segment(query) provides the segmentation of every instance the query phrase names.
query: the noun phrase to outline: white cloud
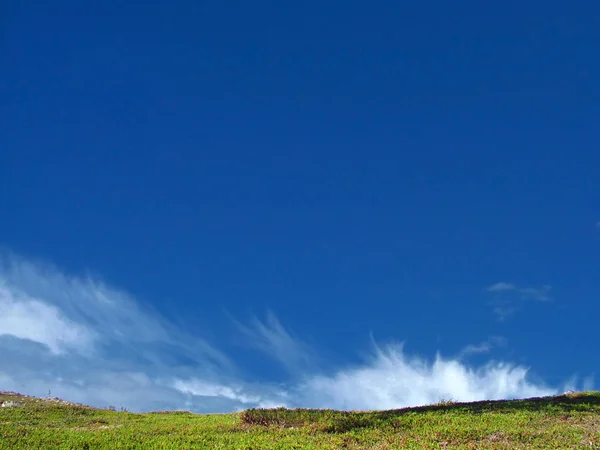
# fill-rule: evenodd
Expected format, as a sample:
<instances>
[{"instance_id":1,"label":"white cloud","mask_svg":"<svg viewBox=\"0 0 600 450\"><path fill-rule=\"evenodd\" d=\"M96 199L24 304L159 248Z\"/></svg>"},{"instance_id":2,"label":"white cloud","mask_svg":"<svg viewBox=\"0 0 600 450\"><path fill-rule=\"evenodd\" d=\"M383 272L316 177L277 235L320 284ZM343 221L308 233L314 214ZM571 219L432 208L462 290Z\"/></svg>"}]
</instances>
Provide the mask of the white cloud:
<instances>
[{"instance_id":1,"label":"white cloud","mask_svg":"<svg viewBox=\"0 0 600 450\"><path fill-rule=\"evenodd\" d=\"M165 350L170 346L175 346L178 352L196 361L217 366L230 364L229 358L202 339L185 334L148 307L142 308L134 298L127 293L88 276L82 277L67 276L49 264L32 262L12 254L0 256L0 284L5 304L10 305L12 310L18 312L26 309L29 323L43 329L58 327L50 333L58 333L74 327L80 337L85 337L86 345L91 346L92 342L96 351L108 351L115 346L131 350L135 347L142 351L148 345L155 351L158 344ZM0 335L7 334L19 337L13 328L19 326L18 317L14 316L10 321L13 327L11 333L2 333L3 329L8 331L7 325L0 329ZM74 342L74 335L66 335L71 337L70 343ZM146 356L151 358L151 352L146 352Z\"/></svg>"},{"instance_id":2,"label":"white cloud","mask_svg":"<svg viewBox=\"0 0 600 450\"><path fill-rule=\"evenodd\" d=\"M499 282L492 285L487 288L487 291L492 292L501 292L515 290L516 286L510 283L500 282Z\"/></svg>"},{"instance_id":3,"label":"white cloud","mask_svg":"<svg viewBox=\"0 0 600 450\"><path fill-rule=\"evenodd\" d=\"M172 387L182 393L187 394L193 397L205 397L222 398L230 400L238 405L237 410L242 410L251 407L271 408L287 406L288 396L287 392L275 386L261 385L263 386L244 386L233 383L229 385L225 385L217 383L208 383L203 380L193 379L185 380L176 380Z\"/></svg>"},{"instance_id":4,"label":"white cloud","mask_svg":"<svg viewBox=\"0 0 600 450\"><path fill-rule=\"evenodd\" d=\"M249 327L232 318L238 329L245 337L246 344L258 349L283 364L290 372L295 373L300 370L305 370L310 366L314 357L309 347L298 339L291 336L285 329L273 313L269 310L266 322L253 318Z\"/></svg>"},{"instance_id":5,"label":"white cloud","mask_svg":"<svg viewBox=\"0 0 600 450\"><path fill-rule=\"evenodd\" d=\"M489 292L512 292L520 295L521 298L525 300L548 301L551 299L549 295L551 288L549 285L545 285L539 288L525 287L520 287L511 283L499 282L489 286L486 290Z\"/></svg>"},{"instance_id":6,"label":"white cloud","mask_svg":"<svg viewBox=\"0 0 600 450\"><path fill-rule=\"evenodd\" d=\"M519 304L523 301L547 302L552 300L550 296L551 286L545 285L538 288L528 287L520 287L514 284L505 282L498 282L486 288L486 291L495 295L491 302L493 312L497 317L499 321L504 321L519 309Z\"/></svg>"},{"instance_id":7,"label":"white cloud","mask_svg":"<svg viewBox=\"0 0 600 450\"><path fill-rule=\"evenodd\" d=\"M493 348L505 346L507 342L506 338L499 336L491 336L488 340L481 342L478 344L470 344L463 348L458 355L458 359L464 358L470 355L477 354L486 353L490 352Z\"/></svg>"},{"instance_id":8,"label":"white cloud","mask_svg":"<svg viewBox=\"0 0 600 450\"><path fill-rule=\"evenodd\" d=\"M306 382L305 391L308 396L307 402L316 403L321 407L368 410L373 409L390 409L407 406L430 404L438 401L442 398L460 401L473 401L481 399L494 399L517 398L557 394L557 389L536 384L527 380L527 369L502 362L489 363L477 369L471 368L457 360L445 359L439 355L431 362L418 357L409 357L404 353L402 345L390 345L383 349L377 348L374 358L370 363L350 369L342 370L330 376L319 376L311 378Z\"/></svg>"},{"instance_id":9,"label":"white cloud","mask_svg":"<svg viewBox=\"0 0 600 450\"><path fill-rule=\"evenodd\" d=\"M139 410L162 408L175 408L185 403L187 397L172 387L173 379L193 375L211 382L225 374L229 377L235 376L236 368L230 358L201 338L185 333L148 308L143 308L128 294L89 277L73 277L67 276L48 264L30 262L14 255L1 255L0 263L0 361L11 361L0 368L1 389L8 389L45 396L49 389L53 394L75 401L104 406L118 403ZM208 411L229 408L215 399L198 396L196 407Z\"/></svg>"},{"instance_id":10,"label":"white cloud","mask_svg":"<svg viewBox=\"0 0 600 450\"><path fill-rule=\"evenodd\" d=\"M60 354L70 349L74 349L85 352L90 349L96 336L90 331L65 317L58 308L40 301L14 289L10 289L0 284L0 336L7 335L28 340L44 345L54 354Z\"/></svg>"},{"instance_id":11,"label":"white cloud","mask_svg":"<svg viewBox=\"0 0 600 450\"><path fill-rule=\"evenodd\" d=\"M408 356L399 345L375 346L371 358L353 366L343 365L327 372L315 368L313 361L317 352L288 332L271 312L265 322L255 319L248 325L238 324L239 330L248 344L265 352L292 372L287 382L258 382L240 374L244 372L230 357L200 337L184 332L147 307L143 307L131 295L88 276L71 277L46 264L34 263L11 254L0 257L0 375L0 388L44 397L50 389L53 396L96 406L123 406L135 411L186 409L199 412L223 412L255 407L287 406L356 409L383 409L431 403L443 397L464 400L524 397L556 393L561 390L527 380L527 368L501 362L491 362L479 367L470 367L462 359L471 354L488 352L503 342L495 338L479 344L467 346L457 358L444 358L438 354L432 362L416 356ZM584 384L589 388L593 382L587 379Z\"/></svg>"},{"instance_id":12,"label":"white cloud","mask_svg":"<svg viewBox=\"0 0 600 450\"><path fill-rule=\"evenodd\" d=\"M498 321L502 322L506 320L509 316L516 312L518 308L505 304L501 305L497 305L493 308L493 312L496 316L498 319Z\"/></svg>"}]
</instances>

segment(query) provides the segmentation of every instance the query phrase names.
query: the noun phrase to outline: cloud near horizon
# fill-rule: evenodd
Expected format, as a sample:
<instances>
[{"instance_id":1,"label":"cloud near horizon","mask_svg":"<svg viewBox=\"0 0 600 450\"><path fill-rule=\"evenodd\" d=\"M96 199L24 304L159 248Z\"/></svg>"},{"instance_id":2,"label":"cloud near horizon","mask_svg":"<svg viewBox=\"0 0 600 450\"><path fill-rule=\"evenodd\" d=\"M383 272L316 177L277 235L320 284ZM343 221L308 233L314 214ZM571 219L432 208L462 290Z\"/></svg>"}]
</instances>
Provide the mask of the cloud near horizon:
<instances>
[{"instance_id":1,"label":"cloud near horizon","mask_svg":"<svg viewBox=\"0 0 600 450\"><path fill-rule=\"evenodd\" d=\"M265 322L255 319L246 325L236 321L238 331L250 346L266 353L294 374L286 381L258 382L249 378L232 357L201 337L183 331L128 293L88 276L69 276L48 264L30 261L13 254L5 254L0 257L0 360L7 362L0 368L0 389L38 396L53 395L72 401L103 407L111 405L137 411L186 409L196 412L228 412L254 407L271 407L280 406L348 409L389 409L433 403L443 398L467 401L551 395L577 386L574 380L552 387L528 380L528 368L502 361L490 361L479 367L472 367L464 360L471 354L489 352L493 346L503 345L502 338L494 338L481 344L468 346L456 358L444 358L438 353L432 361L405 353L403 344L380 345L374 342L371 357L358 364L350 364L325 371L310 363L318 352L287 331L274 314L269 313Z\"/></svg>"}]
</instances>

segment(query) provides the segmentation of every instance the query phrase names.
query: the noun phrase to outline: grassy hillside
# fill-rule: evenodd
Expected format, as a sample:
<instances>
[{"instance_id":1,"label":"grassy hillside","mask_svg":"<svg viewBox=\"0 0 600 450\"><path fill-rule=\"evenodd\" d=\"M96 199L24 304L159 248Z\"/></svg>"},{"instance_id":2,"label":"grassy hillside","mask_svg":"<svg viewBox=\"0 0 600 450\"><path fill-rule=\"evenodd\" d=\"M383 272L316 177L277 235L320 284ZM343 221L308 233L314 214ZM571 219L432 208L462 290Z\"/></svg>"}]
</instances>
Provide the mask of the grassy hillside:
<instances>
[{"instance_id":1,"label":"grassy hillside","mask_svg":"<svg viewBox=\"0 0 600 450\"><path fill-rule=\"evenodd\" d=\"M465 403L444 403L425 407L375 412L345 412L326 410L249 410L242 413L218 415L199 415L186 412L160 412L141 414L93 408L52 399L42 399L0 392L0 402L18 402L20 406L0 407L0 449L252 449L367 449L380 450L401 448L412 449L448 449L452 448L477 449L507 449L530 448L559 449L588 448L600 449L600 391L524 400Z\"/></svg>"}]
</instances>

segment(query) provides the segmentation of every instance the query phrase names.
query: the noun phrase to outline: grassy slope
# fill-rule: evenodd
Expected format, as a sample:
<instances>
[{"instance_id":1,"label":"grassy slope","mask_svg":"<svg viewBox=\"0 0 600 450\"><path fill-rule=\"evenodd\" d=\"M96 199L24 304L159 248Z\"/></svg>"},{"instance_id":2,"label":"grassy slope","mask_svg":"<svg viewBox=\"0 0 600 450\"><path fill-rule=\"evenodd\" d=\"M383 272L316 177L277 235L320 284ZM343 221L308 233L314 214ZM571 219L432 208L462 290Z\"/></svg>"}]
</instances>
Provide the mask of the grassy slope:
<instances>
[{"instance_id":1,"label":"grassy slope","mask_svg":"<svg viewBox=\"0 0 600 450\"><path fill-rule=\"evenodd\" d=\"M451 448L492 448L496 449L539 448L551 449L600 448L600 392L575 394L529 400L465 403L448 403L424 407L381 412L344 412L324 410L250 410L243 413L219 415L200 415L184 412L166 412L142 414L112 411L0 392L0 402L11 400L23 402L21 407L0 409L0 449L187 449L191 448L222 449L338 449Z\"/></svg>"}]
</instances>

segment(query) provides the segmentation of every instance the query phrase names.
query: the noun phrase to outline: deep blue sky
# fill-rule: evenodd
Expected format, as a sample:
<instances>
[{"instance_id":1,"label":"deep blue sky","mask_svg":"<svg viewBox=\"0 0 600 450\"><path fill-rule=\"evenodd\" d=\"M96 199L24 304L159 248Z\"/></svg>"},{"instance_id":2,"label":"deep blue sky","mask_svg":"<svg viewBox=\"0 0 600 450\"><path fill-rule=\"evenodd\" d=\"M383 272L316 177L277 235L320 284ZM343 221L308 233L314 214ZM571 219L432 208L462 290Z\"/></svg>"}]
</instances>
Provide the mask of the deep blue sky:
<instances>
[{"instance_id":1,"label":"deep blue sky","mask_svg":"<svg viewBox=\"0 0 600 450\"><path fill-rule=\"evenodd\" d=\"M600 361L590 347L599 340L600 194L600 3L593 1L551 2L362 2L333 0L292 2L147 1L141 2L29 1L3 5L0 14L0 245L28 257L45 259L76 275L89 271L129 291L146 304L224 346L260 378L269 365L231 339L232 323L225 311L242 321L271 309L285 327L317 347L331 361L349 361L369 345L369 332L378 340L407 340L407 349L418 354L450 353L498 334L509 343L494 356L522 363L551 384L573 373L600 373ZM518 309L501 321L490 303L500 297ZM550 285L548 301L526 294ZM486 288L500 282L514 285L501 292L486 292Z\"/></svg>"}]
</instances>

